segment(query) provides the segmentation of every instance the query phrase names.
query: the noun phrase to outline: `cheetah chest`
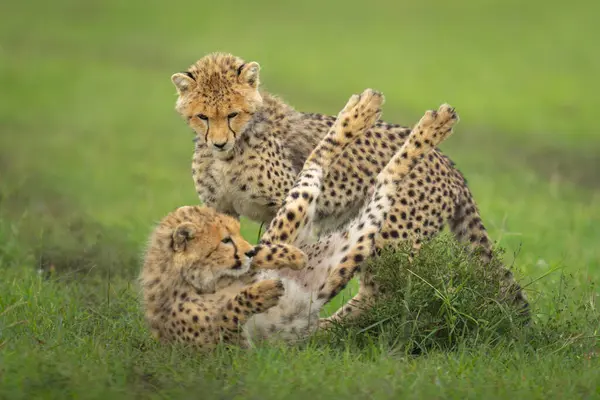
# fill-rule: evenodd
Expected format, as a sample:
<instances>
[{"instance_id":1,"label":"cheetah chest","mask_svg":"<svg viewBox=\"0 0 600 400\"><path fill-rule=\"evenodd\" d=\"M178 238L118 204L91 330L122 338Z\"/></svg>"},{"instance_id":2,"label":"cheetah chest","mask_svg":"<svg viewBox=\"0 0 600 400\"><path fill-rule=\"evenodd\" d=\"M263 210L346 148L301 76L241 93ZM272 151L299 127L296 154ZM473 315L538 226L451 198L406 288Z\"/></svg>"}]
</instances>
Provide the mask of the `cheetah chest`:
<instances>
[{"instance_id":1,"label":"cheetah chest","mask_svg":"<svg viewBox=\"0 0 600 400\"><path fill-rule=\"evenodd\" d=\"M274 215L274 208L272 204L270 205L268 199L257 192L255 187L249 183L249 177L254 177L256 182L257 173L254 169L240 163L235 164L215 159L208 169L207 174L211 176L215 182L213 196L216 208L227 212L245 216L256 221L263 221L270 220Z\"/></svg>"}]
</instances>

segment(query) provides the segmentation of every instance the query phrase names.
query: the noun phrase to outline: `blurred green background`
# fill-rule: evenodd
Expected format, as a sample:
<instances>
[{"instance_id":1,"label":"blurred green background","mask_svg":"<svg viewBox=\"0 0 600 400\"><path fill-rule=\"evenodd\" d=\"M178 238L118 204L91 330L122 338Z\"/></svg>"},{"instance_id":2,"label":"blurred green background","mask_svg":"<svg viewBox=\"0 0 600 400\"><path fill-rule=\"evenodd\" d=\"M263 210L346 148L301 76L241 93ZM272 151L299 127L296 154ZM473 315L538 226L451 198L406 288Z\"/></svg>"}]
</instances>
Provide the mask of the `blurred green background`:
<instances>
[{"instance_id":1,"label":"blurred green background","mask_svg":"<svg viewBox=\"0 0 600 400\"><path fill-rule=\"evenodd\" d=\"M300 110L336 114L350 96L370 86L385 93L384 120L411 126L426 111L448 101L462 118L452 138L441 146L466 176L492 238L507 250L506 261L521 268L524 284L548 274L527 287L538 318L563 312L537 302L537 291L560 297L558 268L572 277L571 284L584 297L600 276L600 135L597 125L600 87L599 1L517 0L333 1L126 1L24 0L0 2L0 337L0 398L32 398L23 387L61 398L70 390L84 398L131 398L130 391L154 390L153 381L189 394L186 388L196 385L217 390L246 390L259 396L277 386L280 394L345 396L397 398L399 390L416 397L431 398L454 393L460 399L479 392L501 397L517 386L525 398L543 398L563 392L566 399L598 391L593 378L598 370L598 352L542 355L517 352L437 354L434 358L388 360L388 353L341 355L319 347L306 352L270 350L242 355L243 361L187 358L171 349L153 347L139 311L133 283L147 238L156 221L177 206L198 203L191 177L192 133L174 111L175 91L169 77L211 51L225 51L260 63L262 85ZM35 269L56 270L60 282L38 280ZM243 227L247 239L256 240L257 225L244 220ZM578 339L567 338L563 347L569 352ZM596 296L583 300L594 310Z\"/></svg>"},{"instance_id":2,"label":"blurred green background","mask_svg":"<svg viewBox=\"0 0 600 400\"><path fill-rule=\"evenodd\" d=\"M263 87L278 94L300 110L337 113L350 95L370 86L385 92L384 119L410 126L426 110L447 101L458 109L462 120L451 140L441 146L467 176L491 236L512 252L522 246L520 261L532 275L543 273L551 264L564 263L574 270L599 276L600 208L600 138L596 121L600 80L600 52L594 50L600 31L595 17L600 14L598 1L485 1L481 0L402 2L376 0L367 3L314 1L193 2L121 1L87 2L59 0L50 3L38 1L3 2L0 8L0 173L3 196L2 211L13 219L29 218L34 224L22 223L23 240L70 258L63 246L86 247L99 231L107 239L94 241L97 254L137 257L154 222L176 206L197 202L190 174L192 134L174 111L175 92L169 77L209 52L226 51L260 63ZM256 239L256 225L244 224L248 238Z\"/></svg>"}]
</instances>

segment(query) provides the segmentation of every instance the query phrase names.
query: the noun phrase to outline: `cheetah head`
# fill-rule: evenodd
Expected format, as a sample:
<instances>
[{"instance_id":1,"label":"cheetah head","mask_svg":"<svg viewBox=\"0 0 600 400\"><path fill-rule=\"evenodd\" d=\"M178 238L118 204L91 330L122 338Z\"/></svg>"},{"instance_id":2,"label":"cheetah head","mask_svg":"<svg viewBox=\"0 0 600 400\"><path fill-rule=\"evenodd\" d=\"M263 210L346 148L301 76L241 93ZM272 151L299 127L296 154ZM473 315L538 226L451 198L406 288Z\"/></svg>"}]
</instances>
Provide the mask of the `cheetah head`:
<instances>
[{"instance_id":1,"label":"cheetah head","mask_svg":"<svg viewBox=\"0 0 600 400\"><path fill-rule=\"evenodd\" d=\"M238 277L244 275L250 270L254 247L241 237L239 222L233 218L217 212L211 208L199 206L188 206L179 208L164 218L155 231L154 240L162 257L161 264L170 271L163 273L163 276L168 274L175 277L180 277L200 291L212 291L221 277Z\"/></svg>"},{"instance_id":2,"label":"cheetah head","mask_svg":"<svg viewBox=\"0 0 600 400\"><path fill-rule=\"evenodd\" d=\"M241 59L230 54L214 53L201 58L186 71L172 75L171 79L177 90L178 96L176 107L177 112L185 118L188 124L195 132L198 138L210 148L216 158L229 159L235 144L251 120L253 115L262 104L262 98L258 90L260 65L255 62L245 62Z\"/></svg>"}]
</instances>

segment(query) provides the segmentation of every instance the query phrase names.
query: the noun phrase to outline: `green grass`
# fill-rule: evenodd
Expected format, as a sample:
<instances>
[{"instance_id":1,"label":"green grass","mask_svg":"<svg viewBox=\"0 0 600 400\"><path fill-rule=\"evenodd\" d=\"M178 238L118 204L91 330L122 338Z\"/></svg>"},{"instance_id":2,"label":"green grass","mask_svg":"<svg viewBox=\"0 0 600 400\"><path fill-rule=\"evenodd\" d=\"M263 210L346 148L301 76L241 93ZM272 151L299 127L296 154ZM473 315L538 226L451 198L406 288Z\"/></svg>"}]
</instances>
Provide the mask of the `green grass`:
<instances>
[{"instance_id":1,"label":"green grass","mask_svg":"<svg viewBox=\"0 0 600 400\"><path fill-rule=\"evenodd\" d=\"M598 2L504 1L343 2L175 2L108 1L88 4L69 0L0 3L0 367L0 398L213 397L417 398L526 396L533 398L600 397L596 382L600 369L594 343L597 289L592 284L600 278L600 157L600 138L596 122L600 59L593 42L600 35ZM459 341L456 348L432 350L416 359L380 343L362 347L355 336L324 344L320 339L302 348L265 347L248 352L224 349L214 357L200 356L182 348L165 348L151 341L141 319L133 280L139 267L139 256L154 222L176 206L197 203L190 174L191 134L174 112L174 90L168 78L209 51L228 51L261 63L263 84L301 110L337 113L350 95L370 86L385 92L384 119L410 125L426 110L447 101L457 108L462 120L452 138L442 146L467 176L491 236L506 250L505 262L518 266L534 303L534 336L500 341L496 344ZM257 225L244 222L245 237L255 240ZM51 281L38 276L38 269L55 271ZM541 337L542 330L556 331L559 336Z\"/></svg>"},{"instance_id":2,"label":"green grass","mask_svg":"<svg viewBox=\"0 0 600 400\"><path fill-rule=\"evenodd\" d=\"M90 275L79 277L77 285L65 276L45 277L26 267L6 269L0 287L3 296L0 300L0 397L9 399L50 398L208 398L339 398L403 398L458 397L497 398L520 395L530 398L573 398L597 395L597 375L600 369L595 336L600 320L593 303L593 290L565 292L561 297L548 296L546 307L550 314L529 328L518 328L509 309L496 303L486 306L487 296L497 294L497 280L487 275L446 238L425 247L407 274L394 268L405 253L385 253L378 267L389 294L396 291L393 301L379 304L360 326L336 326L331 333L318 336L300 346L263 345L249 351L223 347L207 356L184 347L161 345L151 339L141 318L135 290L126 279L113 278L109 284L101 277ZM452 287L448 286L447 273L459 278ZM410 275L418 278L407 284L406 278ZM414 350L420 350L421 356L413 356ZM439 264L440 259L448 261L449 265Z\"/></svg>"}]
</instances>

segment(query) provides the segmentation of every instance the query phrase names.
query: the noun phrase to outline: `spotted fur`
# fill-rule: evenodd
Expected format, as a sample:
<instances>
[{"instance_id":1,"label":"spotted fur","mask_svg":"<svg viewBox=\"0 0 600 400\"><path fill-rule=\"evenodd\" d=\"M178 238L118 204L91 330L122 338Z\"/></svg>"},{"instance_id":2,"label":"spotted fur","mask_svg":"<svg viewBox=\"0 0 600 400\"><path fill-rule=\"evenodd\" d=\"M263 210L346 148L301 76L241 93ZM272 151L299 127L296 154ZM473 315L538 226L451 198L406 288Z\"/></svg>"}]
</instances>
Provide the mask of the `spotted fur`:
<instances>
[{"instance_id":1,"label":"spotted fur","mask_svg":"<svg viewBox=\"0 0 600 400\"><path fill-rule=\"evenodd\" d=\"M201 206L185 206L177 209L162 219L151 235L140 277L146 319L154 336L165 341L176 341L193 344L202 349L212 349L220 342L246 345L245 340L239 329L251 316L275 306L284 292L282 282L276 279L256 281L255 277L260 269L305 268L306 256L297 248L283 244L262 247L259 251L242 238L238 221L227 215L218 213L213 209Z\"/></svg>"},{"instance_id":2,"label":"spotted fur","mask_svg":"<svg viewBox=\"0 0 600 400\"><path fill-rule=\"evenodd\" d=\"M172 79L178 89L177 110L195 132L196 142L192 165L192 174L199 197L206 204L234 217L244 216L268 224L275 218L309 155L334 124L336 117L297 111L278 98L259 89L259 64L252 62L248 63L230 54L216 53L205 56L183 73L175 74ZM422 242L437 235L447 223L457 239L480 251L483 261L488 262L492 255L492 244L465 179L450 160L436 148L421 159L394 193L394 204L387 216L376 244L378 249L400 241L410 241L417 252ZM345 147L337 159L323 175L320 193L315 205L315 225L323 235L344 227L358 215L377 182L377 176L405 143L411 132L410 128L377 120L364 134ZM369 277L362 274L359 294L336 317L360 313L358 305L367 303L377 293ZM513 301L527 313L528 304L525 295L507 269L504 283L514 294Z\"/></svg>"},{"instance_id":3,"label":"spotted fur","mask_svg":"<svg viewBox=\"0 0 600 400\"><path fill-rule=\"evenodd\" d=\"M393 203L393 193L422 156L451 133L451 126L457 118L450 107L443 106L444 113L427 113L398 153L379 174L376 188L370 200L347 229L330 235L313 244L308 233L315 214L315 205L321 193L323 178L347 145L364 134L379 116L383 95L367 89L362 95L352 97L329 132L308 158L296 182L259 245L253 248L240 237L237 220L206 207L182 207L165 217L153 233L141 276L147 320L156 336L162 339L190 342L202 349L210 350L219 342L235 343L244 346L259 340L283 340L288 342L305 339L318 328L320 308L344 288L363 262L373 251L377 236ZM437 119L444 122L436 126L431 122Z\"/></svg>"}]
</instances>

